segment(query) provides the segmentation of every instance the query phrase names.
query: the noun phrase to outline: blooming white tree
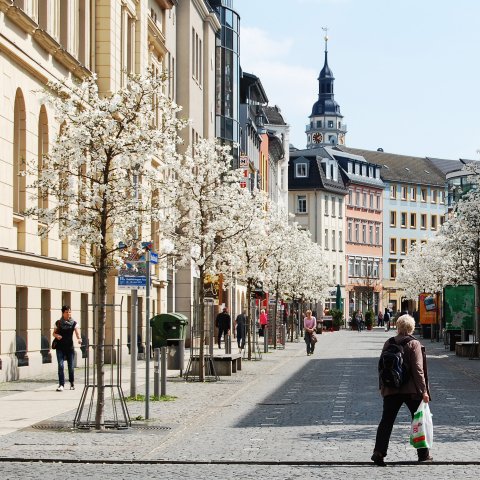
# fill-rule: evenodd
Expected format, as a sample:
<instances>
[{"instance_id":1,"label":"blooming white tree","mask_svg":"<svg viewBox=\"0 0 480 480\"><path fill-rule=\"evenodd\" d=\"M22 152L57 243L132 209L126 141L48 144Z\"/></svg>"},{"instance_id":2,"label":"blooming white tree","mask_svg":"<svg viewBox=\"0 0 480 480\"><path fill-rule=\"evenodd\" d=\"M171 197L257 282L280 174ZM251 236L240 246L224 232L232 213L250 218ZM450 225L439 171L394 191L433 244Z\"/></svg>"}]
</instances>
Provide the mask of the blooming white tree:
<instances>
[{"instance_id":1,"label":"blooming white tree","mask_svg":"<svg viewBox=\"0 0 480 480\"><path fill-rule=\"evenodd\" d=\"M199 278L200 321L199 330L199 380L203 382L205 374L205 351L206 325L204 311L204 283L207 275L224 274L226 279L230 278L232 264L235 260L235 251L232 246L249 227L254 217L253 212L248 216L248 210L251 206L251 193L241 187L242 172L231 168L232 158L229 152L229 147L222 146L211 140L200 140L184 156L181 163L174 170L172 187L176 195L175 203L177 251L183 252L183 264L193 263L197 269Z\"/></svg>"},{"instance_id":2,"label":"blooming white tree","mask_svg":"<svg viewBox=\"0 0 480 480\"><path fill-rule=\"evenodd\" d=\"M96 272L98 315L96 327L96 341L95 359L98 391L95 421L97 429L104 428L105 384L104 375L107 278L112 268L121 264L124 248L137 246L139 226L161 219L160 214L165 212L164 196L158 190L164 181L164 174L158 166L166 159L170 162L176 157L176 146L179 141L177 132L185 123L177 118L179 108L163 94L166 78L149 74L142 76L131 76L126 86L110 96L102 97L99 93L94 75L77 86L67 81L48 85L47 102L52 107L61 130L48 155L42 159L42 166L37 179L33 184L33 194L52 199L47 208L33 207L25 213L37 217L44 236L57 225L60 237L85 249Z\"/></svg>"},{"instance_id":3,"label":"blooming white tree","mask_svg":"<svg viewBox=\"0 0 480 480\"><path fill-rule=\"evenodd\" d=\"M408 298L416 298L420 292L437 292L447 285L471 284L475 286L475 297L476 333L478 338L480 326L480 321L477 308L480 304L479 294L480 284L480 177L475 164L467 167L471 174L472 189L459 200L454 207L447 222L443 225L436 237L425 244L417 246L406 259L400 271L399 280L406 290Z\"/></svg>"}]
</instances>

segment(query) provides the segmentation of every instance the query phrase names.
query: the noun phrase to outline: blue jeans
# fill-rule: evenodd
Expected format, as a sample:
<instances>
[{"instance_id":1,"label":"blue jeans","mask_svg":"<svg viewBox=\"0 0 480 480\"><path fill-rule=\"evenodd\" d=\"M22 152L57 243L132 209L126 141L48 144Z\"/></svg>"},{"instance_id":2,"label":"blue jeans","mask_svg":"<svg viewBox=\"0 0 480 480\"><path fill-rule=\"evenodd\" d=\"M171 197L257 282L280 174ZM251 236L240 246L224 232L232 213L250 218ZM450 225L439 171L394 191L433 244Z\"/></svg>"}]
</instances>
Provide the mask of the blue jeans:
<instances>
[{"instance_id":1,"label":"blue jeans","mask_svg":"<svg viewBox=\"0 0 480 480\"><path fill-rule=\"evenodd\" d=\"M57 348L56 352L58 365L58 373L59 385L64 386L65 382L64 369L64 362L66 359L68 366L69 381L72 386L74 383L74 351L73 349L69 351L65 352Z\"/></svg>"}]
</instances>

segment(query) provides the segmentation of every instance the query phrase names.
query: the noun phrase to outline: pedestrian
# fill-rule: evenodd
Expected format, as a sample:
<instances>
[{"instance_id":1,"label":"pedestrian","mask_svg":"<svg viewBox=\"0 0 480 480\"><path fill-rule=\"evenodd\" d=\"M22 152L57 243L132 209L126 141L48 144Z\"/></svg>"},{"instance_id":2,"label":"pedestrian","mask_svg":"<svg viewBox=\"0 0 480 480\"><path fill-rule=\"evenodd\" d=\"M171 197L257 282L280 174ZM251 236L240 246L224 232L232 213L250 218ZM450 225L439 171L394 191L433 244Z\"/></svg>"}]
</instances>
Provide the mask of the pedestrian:
<instances>
[{"instance_id":1,"label":"pedestrian","mask_svg":"<svg viewBox=\"0 0 480 480\"><path fill-rule=\"evenodd\" d=\"M382 312L381 311L378 313L377 322L377 326L379 327L383 327L384 325L384 317Z\"/></svg>"},{"instance_id":2,"label":"pedestrian","mask_svg":"<svg viewBox=\"0 0 480 480\"><path fill-rule=\"evenodd\" d=\"M389 308L385 308L384 321L385 327L385 331L389 331L390 329L390 322L391 318L390 313L388 309Z\"/></svg>"},{"instance_id":3,"label":"pedestrian","mask_svg":"<svg viewBox=\"0 0 480 480\"><path fill-rule=\"evenodd\" d=\"M225 341L228 334L230 334L231 322L231 318L228 312L227 307L224 307L221 313L218 314L216 318L215 325L218 330L218 334L217 338L218 342L218 348L221 349L221 339L223 335Z\"/></svg>"},{"instance_id":4,"label":"pedestrian","mask_svg":"<svg viewBox=\"0 0 480 480\"><path fill-rule=\"evenodd\" d=\"M359 333L363 330L363 324L364 326L362 312L358 311L355 316L355 322L357 326L357 329Z\"/></svg>"},{"instance_id":5,"label":"pedestrian","mask_svg":"<svg viewBox=\"0 0 480 480\"><path fill-rule=\"evenodd\" d=\"M303 322L305 334L304 339L305 339L307 356L313 355L315 347L315 342L311 338L315 336L316 324L316 318L312 314L312 310L306 310L306 315Z\"/></svg>"},{"instance_id":6,"label":"pedestrian","mask_svg":"<svg viewBox=\"0 0 480 480\"><path fill-rule=\"evenodd\" d=\"M243 349L245 344L246 330L246 323L247 321L246 310L243 310L236 318L235 322L235 326L237 342L239 351L241 353Z\"/></svg>"},{"instance_id":7,"label":"pedestrian","mask_svg":"<svg viewBox=\"0 0 480 480\"><path fill-rule=\"evenodd\" d=\"M391 386L387 387L380 383L380 392L383 398L383 411L381 420L377 430L375 446L371 459L377 466L386 466L384 458L387 454L388 444L396 417L402 405L406 404L411 413L412 419L422 400L427 404L430 400L425 350L421 343L412 336L415 328L415 321L409 314L400 316L397 322L397 335L392 338L395 343L403 346L403 358L407 367L406 381L397 388ZM419 462L428 462L432 460L428 448L418 448L417 453ZM391 344L390 339L384 344L383 353Z\"/></svg>"},{"instance_id":8,"label":"pedestrian","mask_svg":"<svg viewBox=\"0 0 480 480\"><path fill-rule=\"evenodd\" d=\"M268 317L266 313L265 309L261 309L260 317L259 318L260 332L260 336L264 336L265 332L265 329L268 323Z\"/></svg>"},{"instance_id":9,"label":"pedestrian","mask_svg":"<svg viewBox=\"0 0 480 480\"><path fill-rule=\"evenodd\" d=\"M74 390L74 354L73 333L75 333L78 343L82 343L79 330L77 326L77 322L72 319L71 310L70 306L64 305L61 310L62 312L62 317L56 321L53 333L53 336L56 340L56 352L58 367L58 375L59 385L56 390L60 392L64 390L65 383L64 368L64 362L67 361L70 386L70 390Z\"/></svg>"}]
</instances>

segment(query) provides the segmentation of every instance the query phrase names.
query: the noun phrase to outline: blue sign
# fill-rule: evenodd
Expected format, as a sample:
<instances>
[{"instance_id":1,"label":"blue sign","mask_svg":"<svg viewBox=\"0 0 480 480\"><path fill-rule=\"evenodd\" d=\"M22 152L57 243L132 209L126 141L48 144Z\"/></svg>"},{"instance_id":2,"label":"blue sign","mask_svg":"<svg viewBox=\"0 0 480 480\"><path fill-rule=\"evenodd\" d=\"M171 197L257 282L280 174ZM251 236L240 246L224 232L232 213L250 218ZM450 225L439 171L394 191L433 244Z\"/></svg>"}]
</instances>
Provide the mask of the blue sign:
<instances>
[{"instance_id":1,"label":"blue sign","mask_svg":"<svg viewBox=\"0 0 480 480\"><path fill-rule=\"evenodd\" d=\"M158 253L152 252L150 252L150 262L153 264L158 264Z\"/></svg>"},{"instance_id":2,"label":"blue sign","mask_svg":"<svg viewBox=\"0 0 480 480\"><path fill-rule=\"evenodd\" d=\"M138 276L128 275L122 276L124 275L116 277L118 278L118 287L120 288L137 289L141 289L146 288L146 276Z\"/></svg>"}]
</instances>

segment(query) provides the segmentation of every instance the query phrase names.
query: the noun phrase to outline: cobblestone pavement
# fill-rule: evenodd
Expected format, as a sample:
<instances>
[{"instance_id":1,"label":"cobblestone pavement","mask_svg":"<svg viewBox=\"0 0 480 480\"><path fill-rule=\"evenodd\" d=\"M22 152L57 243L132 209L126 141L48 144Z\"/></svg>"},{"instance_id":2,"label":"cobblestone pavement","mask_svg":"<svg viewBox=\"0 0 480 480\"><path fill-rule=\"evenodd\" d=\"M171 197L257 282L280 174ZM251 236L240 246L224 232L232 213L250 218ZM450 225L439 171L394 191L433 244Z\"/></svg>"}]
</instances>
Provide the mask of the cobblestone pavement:
<instances>
[{"instance_id":1,"label":"cobblestone pavement","mask_svg":"<svg viewBox=\"0 0 480 480\"><path fill-rule=\"evenodd\" d=\"M173 402L151 402L151 421L134 421L134 427L125 431L81 432L66 428L58 430L28 428L0 437L0 471L2 478L37 478L44 475L54 475L60 469L71 478L95 478L116 476L123 478L162 476L166 478L231 478L246 479L263 477L271 479L324 478L386 478L405 475L411 478L477 478L480 474L480 361L456 357L441 344L426 340L431 384L435 442L432 452L435 462L430 465L417 465L415 451L408 445L409 417L406 408L401 411L392 435L387 461L391 465L382 469L371 465L369 460L381 411L381 399L377 389L376 363L381 347L389 334L379 329L361 332L343 331L321 335L314 355L307 358L303 342L288 344L286 349L264 354L261 361L244 362L241 372L212 383L184 382L177 378L169 379L167 393L178 398ZM62 426L73 419L74 411L49 419L50 426ZM144 403L129 403L130 415L134 418L144 413ZM25 459L43 459L44 463L25 463ZM50 460L78 462L59 465Z\"/></svg>"}]
</instances>

